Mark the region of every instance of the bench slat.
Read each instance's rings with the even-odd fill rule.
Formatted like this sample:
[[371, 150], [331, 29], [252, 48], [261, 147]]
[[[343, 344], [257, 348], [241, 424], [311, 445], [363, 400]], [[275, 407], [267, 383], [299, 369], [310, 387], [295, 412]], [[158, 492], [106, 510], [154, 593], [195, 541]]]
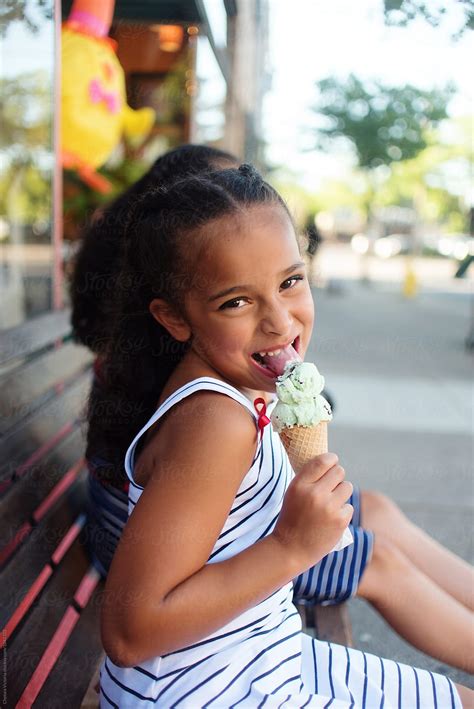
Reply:
[[2, 395], [0, 402], [1, 432], [4, 433], [17, 424], [26, 416], [44, 403], [48, 396], [54, 396], [60, 392], [62, 387], [89, 367], [91, 362], [91, 355], [85, 349], [72, 344], [64, 344], [31, 361], [21, 369], [20, 373], [16, 371], [3, 379], [1, 383]]
[[70, 310], [58, 310], [29, 320], [22, 324], [2, 332], [2, 340], [0, 346], [0, 367], [15, 359], [27, 357], [41, 350], [57, 340], [62, 339], [70, 334]]
[[73, 630], [79, 618], [79, 614], [74, 607], [68, 606], [55, 632], [37, 665], [32, 676], [24, 690], [16, 706], [16, 709], [30, 709], [35, 701], [49, 674], [65, 646], [69, 637]]
[[57, 628], [26, 687], [17, 705], [18, 709], [29, 709], [38, 696], [50, 673], [66, 645], [80, 617], [80, 612], [87, 604], [100, 578], [99, 574], [94, 567], [90, 567], [78, 586], [72, 603], [68, 606]]
[[[29, 612], [27, 622], [21, 623], [8, 645], [8, 706], [15, 706], [44, 654], [81, 582], [90, 567], [90, 561], [78, 537], [56, 571], [48, 581], [45, 588]], [[81, 668], [69, 668], [70, 676]]]
[[64, 426], [55, 433], [53, 437], [47, 440], [38, 448], [17, 468], [13, 472], [12, 476], [4, 480], [0, 481], [0, 495], [5, 494], [11, 487], [17, 481], [34, 465], [47, 455], [51, 451], [64, 439], [73, 432], [74, 428], [78, 425], [76, 421], [68, 421]]
[[[70, 639], [59, 659], [49, 676], [37, 700], [38, 706], [46, 706], [50, 709], [62, 709], [66, 706], [74, 708], [81, 706], [85, 695], [92, 678], [96, 676], [97, 669], [103, 657], [103, 653], [100, 636], [100, 624], [99, 620], [100, 604], [103, 592], [103, 582], [99, 582], [87, 606], [83, 611]], [[93, 696], [93, 706], [98, 709], [98, 696], [94, 691]], [[71, 667], [75, 667], [75, 671], [71, 674]], [[54, 698], [58, 698], [56, 706]]]
[[[0, 501], [0, 547], [4, 546], [27, 521], [33, 526], [40, 520], [44, 513], [44, 505], [52, 504], [45, 501], [49, 495], [57, 496], [58, 492], [53, 492], [61, 482], [64, 476], [77, 466], [82, 457], [83, 451], [83, 438], [80, 430], [75, 430], [72, 435], [64, 440], [39, 463], [27, 471], [23, 476]], [[69, 479], [75, 476], [71, 473]], [[53, 496], [52, 502], [56, 501]]]
[[34, 461], [38, 458], [38, 449], [43, 449], [45, 453], [54, 445], [60, 431], [64, 437], [69, 432], [68, 427], [77, 422], [85, 408], [90, 386], [90, 375], [86, 373], [36, 412], [23, 421], [20, 427], [0, 440], [0, 481], [10, 480], [16, 474], [30, 457], [36, 454]]
[[85, 515], [80, 515], [59, 543], [50, 560], [43, 568], [17, 607], [1, 632], [2, 648], [6, 643], [19, 624], [26, 616], [33, 603], [42, 591], [48, 580], [61, 560], [84, 526], [86, 519]]
[[58, 552], [63, 544], [67, 544], [67, 535], [71, 533], [74, 524], [85, 508], [87, 496], [87, 476], [83, 473], [75, 485], [68, 490], [62, 501], [39, 525], [35, 527], [1, 572], [2, 586], [2, 603], [0, 607], [0, 627], [5, 626], [28, 593], [45, 566], [54, 566], [53, 556], [55, 556], [61, 572], [62, 557]]
[[18, 531], [0, 550], [0, 567], [4, 565], [22, 543], [34, 527], [34, 523], [38, 523], [44, 516], [51, 509], [61, 496], [65, 494], [73, 485], [83, 467], [83, 459], [80, 459], [62, 478], [54, 487], [42, 503], [33, 513], [33, 520], [23, 523]]

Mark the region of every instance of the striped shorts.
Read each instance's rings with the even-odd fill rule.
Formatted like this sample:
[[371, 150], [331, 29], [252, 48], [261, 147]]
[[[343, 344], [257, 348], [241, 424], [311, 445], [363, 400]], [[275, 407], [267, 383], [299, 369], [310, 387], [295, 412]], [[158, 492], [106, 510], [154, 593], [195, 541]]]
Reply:
[[107, 574], [114, 554], [123, 530], [128, 518], [128, 492], [103, 483], [90, 472], [88, 481], [89, 493], [87, 511], [87, 545], [92, 560], [99, 573], [105, 578]]
[[354, 543], [337, 552], [332, 552], [323, 558], [320, 562], [297, 577], [294, 582], [294, 598], [322, 605], [332, 605], [340, 603], [355, 595], [365, 568], [371, 557], [373, 546], [373, 533], [361, 527], [360, 489], [354, 487], [354, 492], [348, 502], [354, 506], [354, 512], [350, 527], [354, 539]]

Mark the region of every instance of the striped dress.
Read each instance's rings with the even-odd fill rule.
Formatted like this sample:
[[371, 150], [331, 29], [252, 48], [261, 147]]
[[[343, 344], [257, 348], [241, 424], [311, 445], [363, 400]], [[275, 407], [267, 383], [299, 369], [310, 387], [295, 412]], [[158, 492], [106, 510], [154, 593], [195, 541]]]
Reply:
[[[132, 668], [119, 668], [106, 656], [101, 668], [100, 681], [101, 707], [148, 707], [154, 704], [162, 709], [176, 707], [191, 709], [210, 707], [217, 709], [297, 708], [310, 707], [341, 709], [373, 707], [412, 709], [462, 707], [453, 682], [442, 676], [341, 646], [317, 640], [302, 632], [301, 618], [292, 601], [294, 584], [288, 583], [212, 634], [191, 645], [159, 657], [152, 658]], [[215, 563], [232, 557], [271, 532], [280, 512], [284, 495], [294, 474], [278, 435], [268, 425], [258, 441], [252, 465], [242, 481], [226, 521], [207, 563]], [[130, 479], [129, 510], [130, 515], [144, 489], [133, 481], [134, 451], [141, 436], [174, 405], [197, 391], [210, 390], [229, 396], [244, 406], [257, 423], [257, 414], [251, 402], [232, 386], [213, 378], [201, 377], [181, 387], [162, 404], [135, 439], [127, 452], [125, 466]]]

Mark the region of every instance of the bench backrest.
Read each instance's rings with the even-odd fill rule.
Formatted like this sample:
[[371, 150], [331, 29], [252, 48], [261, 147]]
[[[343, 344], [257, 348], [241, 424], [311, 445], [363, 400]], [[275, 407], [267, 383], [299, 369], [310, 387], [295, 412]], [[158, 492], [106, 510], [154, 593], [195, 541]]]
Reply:
[[99, 578], [84, 549], [87, 489], [87, 474], [84, 461], [84, 414], [91, 378], [91, 354], [72, 342], [68, 311], [57, 311], [34, 319], [2, 333], [0, 349], [1, 424], [0, 429], [0, 581], [3, 595], [0, 613], [1, 641], [7, 660], [7, 704], [13, 706], [28, 707], [37, 699], [40, 706], [78, 706], [96, 666], [100, 651], [98, 619], [98, 603], [89, 603], [91, 597], [98, 598]]

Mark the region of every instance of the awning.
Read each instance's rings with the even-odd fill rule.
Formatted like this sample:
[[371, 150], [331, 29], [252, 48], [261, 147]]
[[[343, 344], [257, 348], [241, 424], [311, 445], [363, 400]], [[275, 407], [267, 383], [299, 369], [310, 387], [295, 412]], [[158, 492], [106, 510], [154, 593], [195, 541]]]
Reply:
[[203, 21], [203, 17], [200, 14], [197, 3], [193, 0], [117, 0], [114, 16], [114, 19], [125, 19], [158, 22], [156, 21], [199, 23]]
[[[199, 24], [204, 20], [199, 9], [199, 3], [194, 0], [116, 0], [114, 16], [114, 20], [120, 19], [125, 20], [149, 22], [174, 22], [195, 24]], [[62, 17], [67, 18], [72, 4], [72, 0], [62, 0]]]

